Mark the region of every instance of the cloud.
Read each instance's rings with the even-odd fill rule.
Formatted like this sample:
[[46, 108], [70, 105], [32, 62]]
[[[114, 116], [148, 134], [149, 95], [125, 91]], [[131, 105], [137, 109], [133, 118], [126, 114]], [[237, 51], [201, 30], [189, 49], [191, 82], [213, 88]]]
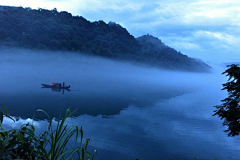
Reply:
[[182, 52], [183, 53], [195, 58], [199, 58], [205, 61], [210, 61], [216, 63], [222, 63], [228, 61], [239, 61], [239, 54], [240, 50], [239, 45], [240, 36], [229, 34], [226, 32], [216, 32], [204, 30], [200, 30], [196, 31], [193, 31], [188, 34], [178, 35], [167, 35], [160, 37], [162, 40], [170, 46]]

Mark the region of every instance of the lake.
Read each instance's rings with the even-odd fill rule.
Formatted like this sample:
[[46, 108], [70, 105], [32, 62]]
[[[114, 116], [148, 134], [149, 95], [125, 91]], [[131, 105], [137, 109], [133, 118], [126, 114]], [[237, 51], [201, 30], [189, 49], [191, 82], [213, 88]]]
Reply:
[[[226, 97], [228, 93], [221, 91], [222, 85], [227, 79], [221, 74], [226, 68], [214, 65], [212, 73], [194, 73], [167, 71], [155, 68], [122, 62], [118, 62], [101, 58], [68, 52], [49, 52], [1, 48], [0, 69], [1, 79], [0, 102], [8, 108], [9, 114], [18, 120], [15, 124], [5, 117], [3, 125], [4, 128], [14, 128], [31, 120], [37, 109], [43, 109], [52, 117], [58, 118], [60, 113], [64, 113], [66, 109], [76, 110], [73, 118], [67, 120], [67, 124], [82, 126], [84, 131], [84, 137], [92, 140], [89, 147], [89, 151], [98, 150], [95, 160], [118, 160], [122, 159], [127, 160], [139, 158], [143, 160], [194, 159], [196, 156], [198, 160], [205, 159], [239, 159], [240, 143], [239, 137], [229, 137], [223, 132], [226, 128], [222, 126], [222, 121], [217, 117], [213, 117], [214, 105], [220, 104], [220, 100]], [[49, 88], [41, 88], [41, 83], [64, 82], [71, 86], [70, 90], [53, 90]], [[40, 113], [36, 113], [37, 120], [34, 124], [39, 132], [46, 129], [47, 117]]]

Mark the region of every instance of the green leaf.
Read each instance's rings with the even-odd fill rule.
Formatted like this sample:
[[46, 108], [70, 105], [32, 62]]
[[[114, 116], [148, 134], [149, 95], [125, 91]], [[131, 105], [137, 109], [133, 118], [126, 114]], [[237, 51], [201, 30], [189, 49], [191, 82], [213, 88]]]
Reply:
[[44, 141], [40, 141], [40, 144], [43, 148], [44, 142]]
[[37, 112], [43, 112], [48, 118], [50, 121], [50, 117], [45, 111], [41, 109], [37, 109]]
[[3, 108], [5, 111], [6, 116], [7, 114], [7, 108], [2, 104], [0, 104]]
[[[69, 160], [67, 159], [72, 159], [73, 154], [78, 152], [80, 149], [81, 148], [76, 148], [71, 150], [70, 151], [69, 149], [67, 153], [71, 151], [71, 152], [67, 158], [65, 159]], [[66, 153], [65, 154], [66, 156]]]
[[15, 120], [11, 117], [7, 115], [3, 115], [6, 117], [10, 119], [15, 122]]
[[92, 160], [93, 160], [96, 154], [97, 154], [97, 150], [95, 150], [91, 159]]
[[5, 149], [9, 144], [9, 137], [7, 137], [2, 143], [2, 149], [5, 150]]
[[35, 127], [32, 125], [30, 125], [33, 132], [35, 131]]
[[84, 160], [85, 155], [85, 151], [83, 147], [82, 150], [82, 158], [81, 156], [82, 160]]
[[15, 136], [19, 139], [18, 140], [22, 141], [21, 142], [23, 146], [24, 140], [23, 135], [18, 134]]
[[83, 136], [83, 132], [82, 125], [80, 131], [81, 135], [81, 139], [80, 144], [82, 147]]
[[4, 122], [3, 121], [3, 114], [0, 110], [0, 123]]
[[78, 126], [74, 126], [76, 127], [76, 143], [78, 138], [79, 133], [79, 129]]

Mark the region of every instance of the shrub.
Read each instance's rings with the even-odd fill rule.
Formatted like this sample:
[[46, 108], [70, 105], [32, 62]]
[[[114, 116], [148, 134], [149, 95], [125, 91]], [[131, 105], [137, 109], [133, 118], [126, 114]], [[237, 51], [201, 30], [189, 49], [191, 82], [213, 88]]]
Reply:
[[[12, 119], [14, 122], [14, 119], [8, 116], [6, 107], [1, 104], [4, 109], [4, 113], [0, 111], [0, 159], [34, 159], [55, 160], [72, 159], [73, 155], [75, 155], [81, 160], [89, 159], [92, 160], [97, 152], [96, 149], [92, 154], [86, 150], [89, 143], [90, 139], [86, 139], [84, 145], [83, 138], [83, 130], [77, 126], [72, 126], [68, 127], [64, 124], [67, 118], [72, 115], [71, 111], [68, 109], [65, 113], [62, 119], [59, 118], [57, 122], [57, 127], [53, 129], [52, 121], [47, 113], [40, 109], [36, 111], [39, 111], [45, 113], [49, 120], [49, 124], [47, 130], [39, 135], [40, 136], [35, 135], [35, 127], [28, 123], [21, 126], [17, 129], [4, 130], [2, 126], [3, 117], [5, 116]], [[71, 138], [75, 138], [76, 144], [80, 140], [79, 146], [77, 147], [68, 149], [66, 146]]]

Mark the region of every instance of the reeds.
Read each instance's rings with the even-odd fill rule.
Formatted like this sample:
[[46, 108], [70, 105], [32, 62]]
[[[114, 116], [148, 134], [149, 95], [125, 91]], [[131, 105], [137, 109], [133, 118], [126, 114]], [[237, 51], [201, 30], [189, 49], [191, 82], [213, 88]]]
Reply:
[[[18, 129], [4, 130], [0, 125], [0, 159], [27, 159], [58, 160], [73, 159], [73, 156], [78, 157], [79, 160], [86, 160], [84, 159], [92, 160], [97, 152], [96, 149], [92, 154], [86, 150], [90, 139], [86, 139], [83, 143], [83, 130], [77, 126], [70, 126], [68, 127], [65, 123], [67, 118], [71, 117], [72, 113], [68, 108], [67, 110], [62, 118], [58, 117], [57, 126], [54, 128], [52, 124], [52, 120], [46, 112], [38, 108], [37, 112], [43, 112], [47, 116], [49, 120], [49, 124], [47, 130], [38, 136], [35, 135], [35, 128], [33, 124], [28, 123], [23, 125]], [[7, 115], [7, 110], [5, 106], [1, 105], [4, 109], [5, 115], [0, 110], [0, 124], [2, 124], [3, 116], [9, 117], [13, 120], [10, 116]], [[72, 148], [67, 148], [67, 144], [70, 143], [70, 139], [75, 141], [76, 147]]]

